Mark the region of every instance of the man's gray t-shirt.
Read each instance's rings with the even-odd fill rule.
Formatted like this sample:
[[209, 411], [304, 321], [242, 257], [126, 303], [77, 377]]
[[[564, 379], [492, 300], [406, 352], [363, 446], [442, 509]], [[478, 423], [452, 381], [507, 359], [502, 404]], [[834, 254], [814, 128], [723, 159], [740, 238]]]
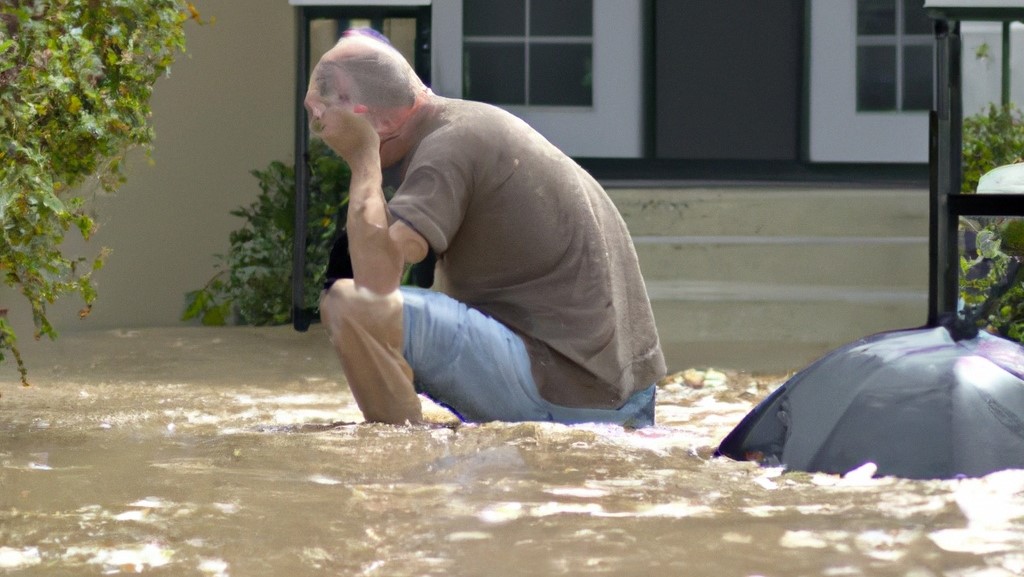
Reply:
[[666, 372], [650, 305], [634, 249], [623, 220], [602, 187], [577, 164], [522, 121], [497, 107], [468, 101], [438, 98], [439, 108], [419, 124], [420, 140], [397, 168], [404, 175], [389, 205], [391, 212], [423, 236], [438, 256], [436, 289], [504, 323], [524, 339], [540, 394], [549, 401], [564, 406], [618, 408], [635, 392], [650, 386]]

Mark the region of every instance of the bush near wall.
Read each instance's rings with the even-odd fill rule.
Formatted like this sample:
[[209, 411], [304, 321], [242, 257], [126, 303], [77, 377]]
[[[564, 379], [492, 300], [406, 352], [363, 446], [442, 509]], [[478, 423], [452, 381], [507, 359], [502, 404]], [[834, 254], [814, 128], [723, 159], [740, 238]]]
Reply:
[[[184, 22], [199, 15], [191, 4], [179, 0], [6, 0], [0, 3], [0, 278], [23, 295], [32, 311], [36, 337], [56, 338], [57, 332], [47, 318], [47, 306], [63, 295], [74, 292], [83, 300], [82, 317], [87, 316], [96, 293], [89, 276], [104, 263], [105, 250], [89, 258], [64, 254], [60, 244], [72, 229], [88, 240], [96, 225], [84, 208], [80, 189], [90, 186], [112, 191], [123, 181], [121, 166], [127, 149], [137, 145], [149, 145], [152, 140], [149, 101], [155, 81], [167, 73], [174, 57], [185, 46]], [[8, 353], [15, 358], [24, 385], [28, 375], [16, 347], [17, 338], [4, 309], [0, 313], [0, 362], [6, 361]]]
[[[265, 170], [252, 170], [261, 191], [254, 203], [230, 212], [244, 220], [241, 227], [229, 234], [229, 253], [219, 256], [218, 270], [203, 287], [187, 293], [182, 321], [196, 320], [205, 325], [245, 324], [250, 325], [278, 325], [290, 322], [293, 310], [291, 287], [296, 205], [295, 168], [275, 160]], [[348, 194], [351, 175], [348, 165], [318, 138], [309, 142], [308, 163], [310, 174], [307, 187], [308, 203], [306, 209], [304, 289], [302, 309], [316, 313], [326, 278], [350, 278], [352, 273], [344, 227], [347, 214]], [[401, 284], [429, 287], [433, 284], [434, 256], [431, 252], [422, 262], [406, 267]], [[387, 186], [383, 192], [390, 199], [395, 190]]]
[[[291, 289], [293, 246], [295, 235], [295, 168], [275, 160], [265, 170], [252, 170], [261, 191], [255, 202], [230, 212], [244, 220], [241, 227], [230, 233], [228, 254], [219, 256], [220, 268], [202, 288], [186, 293], [186, 306], [181, 320], [197, 319], [204, 325], [245, 324], [254, 325], [279, 325], [291, 321], [292, 306]], [[308, 152], [310, 172], [306, 232], [306, 256], [304, 308], [316, 309], [324, 280], [325, 268], [339, 222], [345, 219], [350, 177], [349, 167], [320, 140], [312, 140]]]

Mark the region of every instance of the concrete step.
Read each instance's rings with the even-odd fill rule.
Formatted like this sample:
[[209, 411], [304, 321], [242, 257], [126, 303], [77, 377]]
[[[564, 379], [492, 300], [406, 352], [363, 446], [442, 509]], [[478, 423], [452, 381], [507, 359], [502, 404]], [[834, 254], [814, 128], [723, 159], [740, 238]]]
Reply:
[[928, 237], [887, 237], [675, 236], [634, 236], [634, 242], [645, 278], [649, 280], [698, 280], [747, 283], [765, 283], [831, 286], [916, 287], [926, 286], [928, 275]]
[[670, 372], [692, 367], [711, 366], [759, 372], [780, 372], [802, 367], [829, 350], [875, 332], [920, 326], [926, 321], [927, 291], [908, 289], [899, 290], [867, 289], [859, 287], [831, 287], [828, 291], [813, 285], [778, 285], [696, 281], [650, 281], [647, 286]]
[[927, 307], [928, 250], [927, 191], [816, 187], [727, 186], [644, 189], [613, 189], [609, 191], [632, 233], [651, 299], [670, 371], [709, 366], [755, 372], [795, 371], [832, 349], [876, 332], [920, 326], [925, 322]]
[[694, 187], [635, 189], [609, 189], [609, 194], [635, 236], [793, 236], [926, 237], [928, 233], [927, 212], [928, 190], [908, 189], [876, 189], [813, 187], [785, 187], [773, 186]]

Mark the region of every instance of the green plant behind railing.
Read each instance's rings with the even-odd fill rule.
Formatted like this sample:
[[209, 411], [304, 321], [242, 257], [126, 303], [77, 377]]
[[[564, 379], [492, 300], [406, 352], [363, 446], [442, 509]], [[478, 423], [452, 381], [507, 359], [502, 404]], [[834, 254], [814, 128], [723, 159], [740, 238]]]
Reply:
[[1019, 342], [1024, 341], [1024, 272], [1020, 265], [1024, 252], [1024, 221], [1016, 218], [961, 218], [961, 229], [966, 239], [974, 238], [975, 252], [960, 257], [960, 294], [964, 317], [975, 320], [978, 326], [991, 332]]
[[[74, 228], [87, 240], [96, 227], [76, 190], [91, 177], [105, 190], [114, 190], [123, 180], [121, 165], [126, 151], [134, 145], [149, 145], [153, 136], [149, 121], [149, 101], [155, 81], [167, 72], [175, 54], [185, 48], [184, 21], [199, 18], [194, 6], [182, 0], [1, 0], [0, 5], [0, 276], [5, 284], [19, 291], [30, 303], [36, 338], [58, 336], [47, 317], [47, 307], [64, 294], [77, 293], [85, 303], [80, 315], [87, 316], [96, 295], [90, 274], [101, 266], [106, 253], [102, 248], [93, 259], [66, 255], [61, 247], [66, 233]], [[0, 363], [10, 353], [15, 359], [24, 385], [28, 374], [17, 349], [15, 332], [6, 317], [7, 309], [0, 309]]]
[[991, 104], [982, 112], [965, 118], [963, 122], [963, 173], [961, 192], [970, 194], [976, 191], [980, 177], [996, 167], [1017, 162], [1024, 154], [1024, 118], [1019, 110], [1011, 103], [1004, 106]]
[[[1019, 342], [1024, 340], [1024, 271], [1020, 267], [1024, 254], [1024, 221], [1017, 218], [995, 218], [981, 215], [960, 219], [960, 230], [965, 239], [973, 240], [974, 250], [960, 257], [959, 291], [964, 315], [989, 331]], [[1018, 162], [1024, 154], [1024, 118], [1019, 110], [1012, 103], [1001, 106], [992, 104], [981, 113], [965, 118], [963, 128], [963, 193], [975, 193], [981, 176], [999, 166]]]
[[[256, 201], [230, 213], [245, 220], [242, 227], [229, 234], [230, 249], [226, 255], [220, 255], [221, 269], [201, 288], [187, 293], [183, 320], [198, 319], [205, 325], [243, 324], [270, 325], [287, 323], [292, 318], [291, 285], [295, 211], [295, 190], [294, 167], [275, 161], [264, 170], [254, 170], [261, 192]], [[313, 140], [309, 148], [310, 177], [307, 216], [305, 308], [315, 309], [324, 280], [324, 267], [327, 262], [338, 220], [343, 220], [348, 198], [349, 170], [347, 165], [319, 140]]]

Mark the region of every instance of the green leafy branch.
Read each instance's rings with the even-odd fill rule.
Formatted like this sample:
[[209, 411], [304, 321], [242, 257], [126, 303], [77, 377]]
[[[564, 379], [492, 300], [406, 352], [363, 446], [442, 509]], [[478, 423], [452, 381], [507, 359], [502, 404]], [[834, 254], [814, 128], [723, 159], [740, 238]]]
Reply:
[[[47, 317], [47, 307], [64, 294], [75, 293], [85, 302], [80, 315], [87, 316], [97, 295], [90, 276], [102, 266], [108, 252], [103, 248], [92, 258], [65, 255], [60, 248], [67, 233], [74, 230], [88, 241], [97, 226], [74, 191], [89, 179], [111, 192], [125, 180], [121, 168], [128, 148], [152, 142], [149, 101], [155, 81], [168, 72], [174, 56], [185, 48], [184, 22], [199, 18], [194, 6], [182, 0], [7, 0], [0, 4], [0, 276], [5, 284], [19, 291], [29, 302], [35, 327], [35, 338], [56, 338], [57, 333]], [[4, 314], [0, 316], [0, 363], [9, 352], [15, 359], [23, 384], [28, 384], [26, 368], [17, 349], [15, 332]]]

